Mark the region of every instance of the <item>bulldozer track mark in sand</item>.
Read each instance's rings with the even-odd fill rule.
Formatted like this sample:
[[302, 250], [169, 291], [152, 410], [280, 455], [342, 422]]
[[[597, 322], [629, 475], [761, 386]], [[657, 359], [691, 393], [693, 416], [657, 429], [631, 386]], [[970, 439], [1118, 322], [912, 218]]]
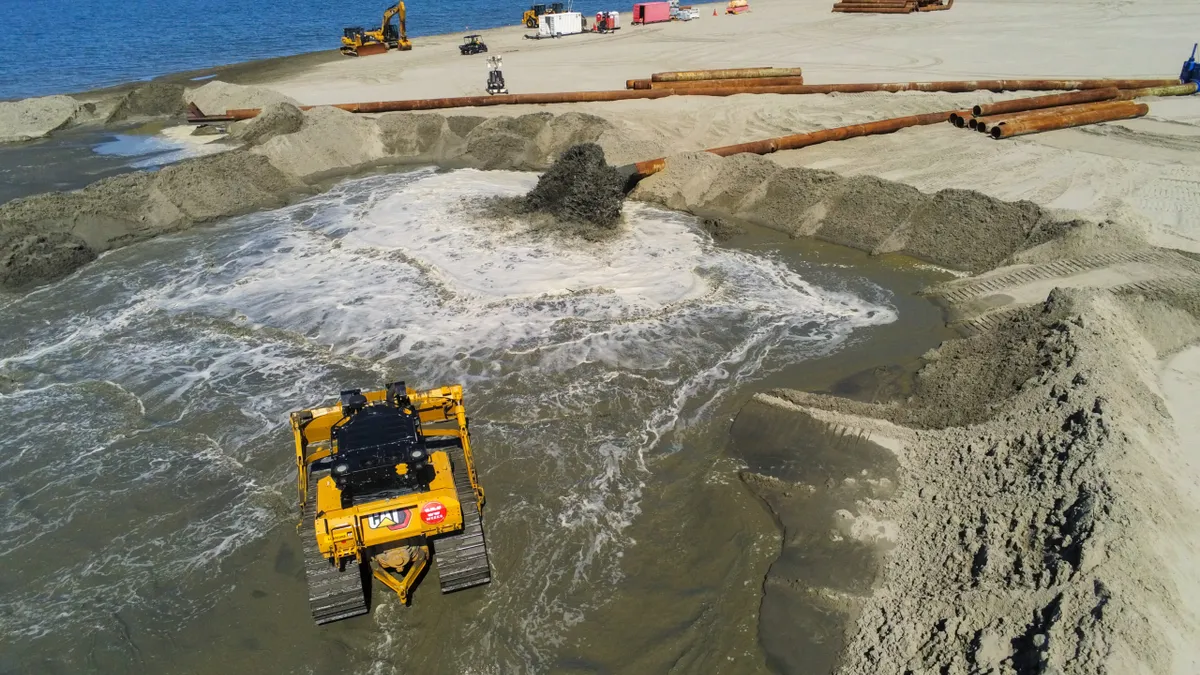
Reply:
[[303, 509], [301, 536], [305, 560], [305, 572], [309, 590], [309, 603], [314, 621], [319, 625], [369, 613], [369, 605], [363, 581], [362, 571], [359, 565], [351, 565], [341, 571], [322, 556], [312, 531], [316, 516], [316, 506], [317, 482], [329, 471], [310, 471], [307, 483], [307, 500]]
[[1185, 257], [1169, 251], [1159, 250], [1097, 255], [1030, 266], [982, 279], [963, 281], [954, 281], [923, 291], [928, 296], [939, 296], [955, 303], [959, 303], [998, 292], [1005, 289], [1043, 280], [1070, 276], [1091, 270], [1126, 263], [1138, 263], [1159, 265], [1165, 268], [1179, 268], [1193, 270], [1195, 266]]
[[1030, 305], [1009, 306], [972, 319], [948, 324], [952, 327], [964, 331], [968, 336], [993, 331], [1006, 319], [1014, 313]]
[[462, 447], [459, 445], [446, 450], [450, 456], [458, 499], [463, 509], [463, 529], [458, 533], [433, 540], [434, 564], [437, 569], [442, 593], [447, 593], [489, 583], [491, 579], [490, 563], [484, 538], [482, 516], [469, 475]]

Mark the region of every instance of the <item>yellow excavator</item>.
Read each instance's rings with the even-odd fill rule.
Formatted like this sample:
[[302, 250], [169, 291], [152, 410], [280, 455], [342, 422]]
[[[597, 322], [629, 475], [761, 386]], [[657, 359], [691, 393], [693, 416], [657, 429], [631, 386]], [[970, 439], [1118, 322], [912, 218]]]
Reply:
[[[390, 48], [405, 52], [413, 47], [407, 37], [406, 24], [406, 8], [404, 2], [400, 1], [393, 7], [389, 7], [383, 14], [380, 29], [368, 31], [361, 27], [348, 27], [343, 29], [341, 52], [349, 56], [363, 56], [386, 53]], [[397, 19], [396, 23], [392, 22], [393, 17]]]
[[369, 613], [369, 581], [372, 576], [396, 592], [402, 604], [407, 604], [417, 582], [433, 557], [443, 594], [491, 582], [491, 573], [481, 519], [485, 496], [475, 471], [461, 386], [449, 386], [418, 392], [397, 381], [378, 391], [343, 390], [336, 405], [293, 412], [290, 419], [294, 435], [303, 545], [311, 614], [318, 625]]
[[545, 4], [535, 4], [523, 13], [522, 23], [528, 28], [535, 29], [539, 27], [539, 17], [548, 14], [562, 13], [564, 10], [563, 3], [553, 3], [549, 5]]

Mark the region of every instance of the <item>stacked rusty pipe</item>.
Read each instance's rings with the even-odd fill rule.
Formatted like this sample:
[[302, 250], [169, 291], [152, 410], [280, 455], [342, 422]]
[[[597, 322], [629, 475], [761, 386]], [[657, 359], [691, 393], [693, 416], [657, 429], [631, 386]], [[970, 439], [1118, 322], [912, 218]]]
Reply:
[[960, 128], [968, 127], [997, 139], [1139, 117], [1148, 114], [1148, 105], [1133, 102], [1137, 97], [1189, 95], [1197, 93], [1197, 83], [1175, 83], [1171, 85], [1122, 89], [1115, 87], [1076, 91], [1060, 94], [1019, 99], [976, 105], [969, 111], [951, 114], [948, 121]]
[[654, 73], [649, 79], [626, 80], [626, 89], [636, 90], [659, 89], [682, 89], [731, 87], [754, 88], [772, 86], [796, 86], [803, 85], [802, 68], [757, 67], [753, 68], [721, 69]]
[[832, 11], [842, 13], [857, 13], [904, 14], [918, 12], [937, 11], [951, 9], [954, 0], [948, 0], [944, 3], [940, 0], [840, 0], [833, 5]]
[[843, 13], [866, 13], [889, 14], [906, 14], [916, 12], [918, 6], [916, 0], [844, 0], [833, 5], [832, 12]]
[[1006, 121], [1002, 124], [992, 126], [988, 132], [992, 138], [999, 139], [1053, 130], [1069, 128], [1104, 122], [1135, 118], [1148, 114], [1149, 106], [1143, 103], [1136, 103], [1132, 101], [1116, 101], [1097, 104], [1086, 104], [1067, 110], [1058, 110], [1052, 113], [1020, 116]]

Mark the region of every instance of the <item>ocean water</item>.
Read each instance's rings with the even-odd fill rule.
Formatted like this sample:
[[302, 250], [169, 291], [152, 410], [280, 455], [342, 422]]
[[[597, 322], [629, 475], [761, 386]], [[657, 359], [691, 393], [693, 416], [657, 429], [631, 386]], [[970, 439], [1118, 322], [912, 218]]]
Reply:
[[[389, 3], [385, 0], [354, 0], [337, 2], [265, 0], [254, 2], [227, 0], [188, 2], [181, 0], [0, 0], [0, 89], [0, 100], [79, 91], [177, 72], [246, 61], [337, 48], [343, 26], [376, 26]], [[521, 0], [464, 0], [452, 3], [417, 0], [407, 3], [409, 37], [519, 24], [522, 12], [532, 3]], [[628, 9], [627, 3], [617, 4], [588, 0], [573, 4], [574, 9], [591, 15], [600, 9]]]

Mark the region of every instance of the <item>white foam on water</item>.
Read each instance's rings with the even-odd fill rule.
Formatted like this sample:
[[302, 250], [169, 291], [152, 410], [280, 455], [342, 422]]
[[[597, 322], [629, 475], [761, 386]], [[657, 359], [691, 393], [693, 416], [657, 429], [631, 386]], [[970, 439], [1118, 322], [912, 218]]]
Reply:
[[[186, 511], [168, 502], [140, 515], [129, 538], [83, 553], [78, 562], [37, 574], [0, 627], [26, 638], [106, 619], [114, 602], [160, 603], [136, 571], [152, 565], [161, 579], [187, 587], [213, 582], [219, 559], [294, 516], [286, 507], [295, 498], [286, 413], [325, 401], [345, 386], [374, 387], [399, 376], [416, 386], [464, 382], [484, 482], [493, 498], [487, 520], [499, 556], [480, 620], [461, 626], [459, 664], [502, 663], [520, 669], [544, 662], [564, 634], [619, 583], [619, 564], [655, 452], [672, 452], [725, 393], [773, 368], [835, 350], [854, 329], [895, 320], [892, 308], [813, 286], [778, 260], [715, 246], [689, 217], [628, 203], [621, 234], [603, 244], [529, 237], [517, 226], [483, 222], [466, 204], [477, 196], [520, 194], [536, 182], [530, 174], [468, 171], [420, 172], [355, 179], [298, 205], [241, 219], [218, 230], [161, 239], [117, 252], [57, 286], [0, 309], [0, 319], [14, 319], [26, 347], [0, 352], [0, 372], [14, 372], [27, 393], [55, 382], [93, 382], [121, 405], [122, 415], [89, 423], [88, 433], [63, 433], [58, 454], [40, 451], [24, 479], [76, 486], [76, 502], [146, 505], [134, 496], [152, 485], [166, 493], [195, 490], [184, 480], [197, 480], [221, 497], [196, 500]], [[57, 527], [27, 545], [25, 554], [75, 534], [88, 520], [59, 504]], [[168, 616], [178, 621], [210, 607], [215, 598], [176, 593]], [[378, 658], [403, 663], [403, 640], [379, 643]], [[62, 618], [34, 629], [23, 623], [46, 614], [46, 599]], [[403, 630], [409, 611], [381, 616], [389, 630]], [[0, 505], [14, 515], [38, 500], [28, 495]], [[529, 550], [505, 551], [506, 534], [518, 534]], [[14, 406], [17, 395], [0, 398], [4, 413]]]
[[132, 158], [128, 166], [138, 169], [155, 168], [190, 158], [223, 152], [229, 149], [227, 145], [208, 143], [190, 142], [162, 135], [122, 134], [115, 134], [111, 140], [95, 145], [92, 150], [97, 154]]

